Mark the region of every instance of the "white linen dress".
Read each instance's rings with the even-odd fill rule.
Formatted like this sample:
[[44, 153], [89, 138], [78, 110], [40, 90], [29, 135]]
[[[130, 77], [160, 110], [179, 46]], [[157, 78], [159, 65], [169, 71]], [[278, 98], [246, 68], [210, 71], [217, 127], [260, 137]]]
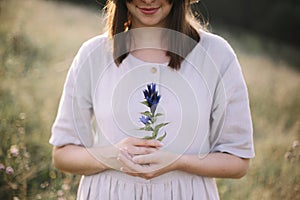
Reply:
[[[163, 116], [159, 117], [159, 122], [169, 122], [159, 134], [166, 132], [167, 136], [163, 141], [164, 145], [163, 149], [179, 154], [199, 154], [199, 158], [211, 152], [225, 152], [245, 158], [253, 158], [254, 154], [252, 127], [247, 90], [238, 60], [232, 49], [226, 41], [218, 36], [200, 30], [201, 40], [183, 62], [180, 70], [176, 71], [168, 67], [166, 62], [162, 64], [145, 62], [129, 54], [119, 67], [114, 64], [111, 48], [111, 43], [106, 34], [95, 37], [84, 43], [77, 54], [68, 73], [55, 122], [52, 128], [50, 143], [55, 146], [62, 146], [68, 144], [74, 144], [89, 147], [115, 144], [124, 138], [129, 136], [142, 137], [148, 134], [137, 129], [143, 125], [139, 121], [140, 113], [147, 110], [146, 106], [140, 103], [143, 99], [143, 91], [148, 83], [156, 83], [161, 99], [157, 109]], [[88, 176], [82, 176], [77, 196], [78, 200], [128, 200], [190, 200], [194, 199], [209, 200], [219, 199], [217, 187], [214, 179], [179, 171], [170, 172], [149, 180], [131, 176], [115, 170], [108, 170], [97, 174]]]

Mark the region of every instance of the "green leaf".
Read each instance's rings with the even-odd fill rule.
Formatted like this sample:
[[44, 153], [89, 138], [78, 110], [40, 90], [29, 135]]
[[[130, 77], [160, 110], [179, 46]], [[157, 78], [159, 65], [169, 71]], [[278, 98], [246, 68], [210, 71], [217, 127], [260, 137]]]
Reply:
[[139, 129], [139, 130], [150, 131], [154, 131], [152, 127], [148, 125], [147, 126], [140, 128]]
[[150, 111], [146, 111], [144, 112], [139, 113], [143, 115], [144, 115], [151, 118], [152, 114]]
[[150, 140], [156, 138], [152, 136], [154, 135], [150, 136], [146, 136], [142, 138], [145, 139]]
[[165, 131], [164, 135], [163, 135], [157, 139], [157, 140], [161, 142], [166, 136], [167, 135]]
[[169, 122], [165, 123], [157, 124], [159, 125], [155, 126], [154, 131], [157, 130], [157, 132], [160, 128], [169, 124]]
[[148, 108], [149, 106], [147, 101], [142, 101], [144, 102], [139, 102], [147, 106]]
[[163, 114], [162, 113], [158, 113], [154, 116], [156, 117], [163, 116]]
[[157, 118], [155, 117], [151, 117], [151, 121], [153, 125], [157, 120]]
[[156, 130], [155, 128], [152, 134], [153, 137], [156, 138], [158, 134], [159, 129]]

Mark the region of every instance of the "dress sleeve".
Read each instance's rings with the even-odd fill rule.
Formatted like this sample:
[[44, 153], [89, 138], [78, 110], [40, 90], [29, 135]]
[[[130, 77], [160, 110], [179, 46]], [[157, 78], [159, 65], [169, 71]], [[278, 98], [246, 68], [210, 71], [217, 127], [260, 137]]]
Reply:
[[251, 115], [250, 111], [248, 93], [239, 62], [235, 56], [229, 63], [222, 74], [220, 80], [217, 85], [213, 101], [212, 112], [210, 122], [210, 133], [211, 152], [226, 152], [240, 157], [247, 158], [254, 157], [253, 134]]
[[88, 79], [89, 74], [88, 71], [88, 67], [86, 67], [80, 58], [80, 50], [74, 59], [67, 75], [59, 105], [58, 112], [54, 123], [52, 127], [52, 132], [51, 137], [49, 141], [51, 145], [57, 146], [61, 146], [69, 144], [81, 145], [88, 146], [92, 146], [92, 136], [91, 138], [92, 130], [91, 126], [92, 114], [93, 116], [89, 82]]

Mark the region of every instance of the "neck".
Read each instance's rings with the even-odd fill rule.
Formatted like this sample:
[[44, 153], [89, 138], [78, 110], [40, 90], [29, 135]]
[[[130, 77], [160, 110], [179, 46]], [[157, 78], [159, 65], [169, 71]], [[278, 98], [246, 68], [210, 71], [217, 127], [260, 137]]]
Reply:
[[165, 45], [162, 38], [163, 34], [163, 29], [159, 28], [140, 28], [136, 29], [132, 29], [130, 30], [131, 42], [131, 51], [134, 51], [144, 49], [155, 49], [162, 50], [166, 51], [166, 43]]
[[167, 49], [166, 41], [163, 39], [164, 33], [164, 29], [160, 28], [156, 28], [150, 27], [152, 28], [143, 28], [131, 29], [130, 31], [131, 45], [130, 53], [139, 59], [144, 61], [147, 62], [160, 63], [164, 63], [169, 62], [169, 57], [166, 55]]
[[166, 55], [166, 51], [158, 49], [140, 49], [138, 50], [132, 51], [131, 54], [135, 57], [145, 62], [154, 63], [159, 63], [164, 64], [169, 62], [170, 58]]

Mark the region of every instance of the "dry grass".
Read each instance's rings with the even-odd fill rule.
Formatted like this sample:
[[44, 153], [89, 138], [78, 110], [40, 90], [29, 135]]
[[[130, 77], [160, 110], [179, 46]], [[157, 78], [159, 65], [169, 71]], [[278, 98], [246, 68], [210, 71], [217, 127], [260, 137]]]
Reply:
[[[14, 1], [6, 1], [7, 8], [2, 14], [6, 18], [1, 26], [6, 30], [11, 30], [8, 37], [13, 37], [16, 35], [23, 35], [29, 38], [32, 44], [37, 46], [39, 50], [44, 51], [48, 60], [44, 63], [35, 64], [44, 66], [35, 66], [35, 70], [31, 71], [31, 75], [23, 79], [19, 79], [19, 81], [7, 80], [7, 84], [9, 84], [13, 91], [21, 90], [21, 88], [30, 87], [30, 92], [35, 94], [36, 98], [41, 101], [44, 107], [44, 111], [40, 111], [49, 124], [54, 117], [57, 107], [57, 100], [60, 95], [65, 77], [73, 58], [81, 44], [86, 40], [100, 33], [103, 28], [103, 22], [100, 11], [98, 12], [82, 7], [82, 8], [65, 3], [57, 3], [49, 1], [36, 0]], [[26, 94], [22, 94], [19, 98], [23, 99], [30, 104], [31, 99]], [[13, 9], [16, 12], [8, 12]]]

